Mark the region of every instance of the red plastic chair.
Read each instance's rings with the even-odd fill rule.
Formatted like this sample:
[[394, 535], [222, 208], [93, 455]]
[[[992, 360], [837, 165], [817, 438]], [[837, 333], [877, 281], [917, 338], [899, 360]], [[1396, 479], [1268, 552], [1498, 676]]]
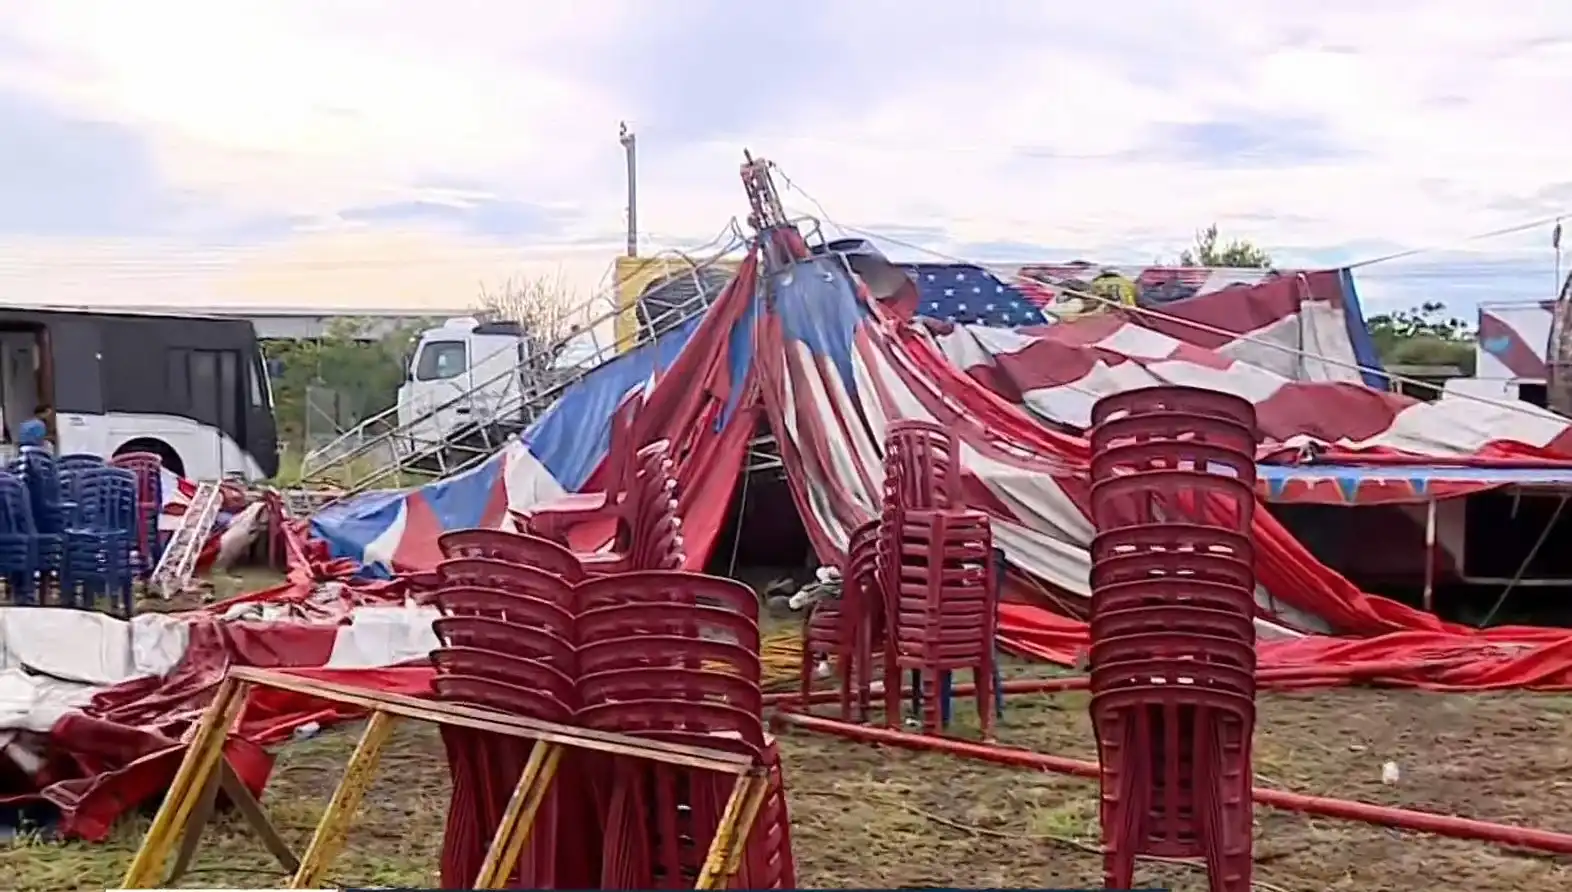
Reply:
[[[802, 625], [799, 676], [800, 709], [811, 711], [811, 696], [814, 676], [817, 670], [821, 654], [828, 654], [834, 661], [839, 674], [842, 695], [841, 716], [843, 720], [850, 720], [851, 674], [854, 660], [853, 617], [840, 600], [824, 600], [811, 605], [805, 613]], [[848, 578], [844, 584], [852, 584]]]
[[1248, 530], [1252, 522], [1256, 496], [1252, 483], [1238, 478], [1192, 471], [1147, 471], [1097, 481], [1091, 488], [1090, 504], [1093, 523], [1100, 532], [1127, 526], [1184, 522], [1217, 526], [1240, 531]]
[[1103, 793], [1101, 818], [1105, 849], [1105, 885], [1129, 887], [1137, 854], [1207, 858], [1212, 890], [1245, 890], [1251, 886], [1250, 743], [1254, 720], [1255, 677], [1253, 552], [1249, 542], [1254, 508], [1255, 408], [1237, 397], [1187, 388], [1150, 388], [1100, 400], [1093, 410], [1091, 515], [1099, 532], [1092, 544], [1091, 712], [1098, 741]]
[[886, 497], [902, 507], [912, 509], [957, 508], [963, 506], [962, 483], [959, 462], [959, 442], [952, 431], [937, 423], [919, 420], [899, 420], [887, 425], [885, 440]]
[[731, 673], [701, 669], [639, 666], [585, 674], [578, 679], [577, 696], [583, 708], [614, 702], [637, 700], [684, 700], [720, 702], [762, 716], [763, 702], [758, 681]]
[[583, 675], [613, 670], [633, 668], [665, 668], [684, 669], [698, 666], [715, 671], [727, 672], [750, 680], [757, 686], [761, 677], [761, 662], [757, 651], [731, 641], [699, 637], [642, 634], [629, 638], [606, 637], [583, 644], [577, 651], [579, 671]]
[[548, 602], [570, 611], [575, 609], [576, 599], [574, 586], [560, 575], [541, 569], [491, 558], [475, 557], [461, 557], [442, 561], [436, 568], [445, 586], [468, 586], [498, 589]]
[[1145, 854], [1163, 857], [1205, 857], [1212, 889], [1221, 892], [1242, 892], [1251, 888], [1252, 857], [1251, 740], [1255, 710], [1251, 696], [1216, 690], [1174, 690], [1165, 686], [1093, 695], [1091, 709], [1097, 734], [1103, 787], [1101, 818], [1105, 858], [1105, 887], [1132, 888], [1135, 857]]
[[693, 572], [662, 570], [641, 570], [611, 576], [587, 579], [575, 588], [581, 611], [632, 603], [671, 603], [713, 605], [757, 621], [759, 608], [757, 595], [747, 586], [733, 580]]
[[669, 442], [662, 440], [643, 447], [636, 453], [628, 491], [614, 515], [616, 522], [613, 540], [608, 550], [581, 558], [586, 571], [597, 576], [644, 570], [679, 570], [684, 562], [680, 520], [677, 515], [677, 482], [670, 474]]
[[1217, 417], [1210, 418], [1174, 412], [1161, 412], [1148, 415], [1131, 415], [1108, 420], [1092, 428], [1089, 438], [1092, 456], [1096, 456], [1119, 449], [1156, 444], [1175, 446], [1182, 444], [1204, 445], [1216, 450], [1253, 459], [1257, 447], [1255, 424]]
[[438, 536], [438, 546], [445, 558], [486, 558], [530, 567], [560, 576], [570, 584], [579, 582], [585, 575], [577, 557], [568, 549], [557, 543], [541, 537], [495, 529], [474, 528], [449, 531]]
[[433, 677], [431, 684], [438, 699], [475, 706], [552, 722], [565, 723], [571, 720], [574, 711], [571, 705], [556, 697], [550, 692], [537, 687], [526, 687], [477, 676], [446, 674], [438, 674]]
[[[434, 597], [436, 604], [447, 615], [433, 620], [433, 629], [440, 639], [446, 629], [456, 635], [467, 629], [463, 634], [482, 634], [482, 630], [491, 629], [498, 635], [513, 634], [514, 628], [534, 628], [549, 634], [552, 640], [562, 642], [571, 648], [575, 640], [575, 618], [564, 609], [548, 602], [499, 590], [474, 587], [452, 587], [439, 590]], [[509, 645], [475, 644], [490, 649], [508, 651]], [[455, 639], [448, 643], [461, 646], [470, 643]]]
[[157, 561], [162, 542], [157, 522], [162, 515], [163, 463], [161, 456], [148, 452], [126, 452], [113, 457], [108, 461], [109, 466], [131, 471], [136, 479], [137, 512], [136, 510], [138, 552], [147, 552], [140, 555], [143, 572], [150, 573]]
[[612, 418], [608, 449], [602, 470], [602, 491], [571, 494], [532, 509], [527, 520], [528, 532], [567, 545], [569, 532], [573, 526], [602, 517], [618, 508], [621, 499], [628, 489], [630, 462], [633, 450], [631, 438], [635, 419], [643, 404], [643, 396], [637, 394], [629, 397]]
[[545, 692], [569, 707], [577, 707], [577, 683], [571, 672], [575, 668], [568, 662], [556, 660], [547, 661], [529, 656], [517, 656], [473, 646], [450, 646], [431, 651], [431, 659], [439, 674], [480, 677], [522, 688], [529, 688]]
[[[447, 725], [442, 731], [453, 783], [442, 857], [443, 885], [469, 889], [477, 875], [490, 840], [499, 826], [501, 814], [534, 744], [530, 741]], [[436, 699], [564, 724], [572, 720], [573, 706], [539, 684], [519, 685], [486, 677], [442, 672], [442, 663], [431, 683]], [[574, 753], [569, 755], [540, 809], [528, 845], [508, 884], [514, 888], [557, 888], [561, 849], [568, 849], [570, 866], [580, 842], [576, 832], [559, 833], [563, 789], [569, 787], [576, 772]], [[583, 869], [567, 876], [584, 876]], [[534, 664], [549, 673], [548, 666]], [[536, 677], [536, 683], [552, 676]]]
[[399, 577], [404, 583], [406, 595], [417, 603], [423, 605], [431, 603], [437, 590], [442, 587], [442, 578], [433, 570], [410, 573]]
[[[991, 737], [995, 715], [993, 690], [998, 600], [992, 568], [976, 563], [975, 557], [991, 555], [992, 545], [985, 514], [933, 510], [903, 512], [896, 537], [886, 533], [882, 557], [888, 643], [885, 648], [885, 680], [886, 720], [892, 724], [899, 720], [901, 669], [917, 671], [916, 693], [925, 705], [922, 722], [929, 733], [938, 733], [948, 706], [940, 701], [941, 674], [963, 668], [972, 670], [981, 727], [984, 737]], [[950, 535], [950, 524], [965, 535]], [[915, 529], [925, 524], [928, 530], [920, 533]]]
[[[1199, 625], [1210, 620], [1227, 624], [1214, 627], [1232, 630], [1252, 628], [1256, 604], [1251, 592], [1235, 585], [1186, 576], [1159, 577], [1107, 585], [1094, 589], [1092, 596], [1092, 619], [1122, 622], [1120, 626], [1098, 624], [1099, 631], [1133, 627], [1133, 623], [1167, 622], [1185, 630], [1199, 629]], [[1137, 611], [1141, 611], [1139, 620], [1134, 619]], [[1128, 620], [1114, 618], [1127, 616]]]
[[649, 635], [668, 636], [678, 638], [705, 638], [733, 643], [755, 654], [759, 652], [761, 642], [758, 624], [745, 616], [723, 608], [672, 602], [653, 602], [616, 605], [587, 610], [577, 617], [576, 628], [579, 642], [585, 647], [603, 640], [632, 638]]
[[1159, 385], [1126, 390], [1100, 398], [1093, 406], [1091, 420], [1093, 428], [1120, 416], [1171, 412], [1203, 417], [1229, 420], [1252, 428], [1256, 427], [1255, 404], [1234, 394], [1209, 389], [1179, 385]]
[[1254, 458], [1250, 455], [1200, 441], [1191, 441], [1182, 443], [1147, 442], [1113, 446], [1095, 453], [1090, 465], [1091, 480], [1095, 483], [1118, 476], [1156, 471], [1182, 470], [1236, 478], [1253, 486], [1256, 474]]
[[1095, 534], [1090, 549], [1093, 564], [1110, 558], [1152, 553], [1166, 556], [1196, 554], [1233, 558], [1248, 565], [1253, 564], [1254, 551], [1248, 533], [1214, 526], [1186, 523], [1162, 523], [1119, 528]]

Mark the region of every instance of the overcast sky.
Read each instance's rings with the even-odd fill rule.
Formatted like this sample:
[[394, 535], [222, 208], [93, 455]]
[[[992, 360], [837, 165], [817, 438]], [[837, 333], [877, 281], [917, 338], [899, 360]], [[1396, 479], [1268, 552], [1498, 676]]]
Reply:
[[640, 138], [640, 225], [648, 246], [694, 247], [747, 211], [736, 170], [745, 146], [776, 161], [793, 184], [788, 206], [958, 258], [1049, 262], [1074, 259], [1141, 264], [1174, 256], [1210, 220], [1269, 249], [1281, 265], [1333, 266], [1415, 248], [1462, 247], [1362, 269], [1362, 294], [1375, 312], [1434, 298], [1469, 316], [1476, 301], [1550, 297], [1556, 272], [1548, 225], [1459, 245], [1467, 236], [1554, 216], [1572, 205], [1572, 3], [1373, 0], [1076, 3], [799, 0], [786, 6], [701, 0], [554, 3], [465, 0], [140, 0], [136, 3], [0, 0], [0, 286], [10, 301], [454, 307], [505, 275], [559, 275], [588, 293], [623, 243], [624, 166], [616, 125], [626, 119]]

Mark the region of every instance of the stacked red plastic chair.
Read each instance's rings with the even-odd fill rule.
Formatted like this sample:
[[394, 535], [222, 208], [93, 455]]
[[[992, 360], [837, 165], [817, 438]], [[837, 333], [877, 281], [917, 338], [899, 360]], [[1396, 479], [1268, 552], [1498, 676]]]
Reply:
[[842, 720], [849, 721], [857, 721], [866, 721], [871, 702], [872, 666], [875, 654], [882, 654], [885, 644], [885, 606], [878, 565], [880, 522], [876, 518], [859, 526], [851, 535], [842, 572], [842, 590], [840, 598], [820, 601], [810, 609], [804, 619], [800, 668], [800, 709], [810, 711], [813, 680], [818, 654], [827, 653], [834, 659], [840, 686], [840, 714]]
[[109, 462], [111, 466], [131, 471], [136, 476], [137, 510], [137, 572], [144, 577], [151, 573], [158, 562], [162, 548], [162, 537], [158, 524], [163, 512], [162, 487], [163, 460], [158, 454], [145, 452], [128, 452], [112, 457]]
[[[753, 889], [795, 888], [795, 871], [780, 754], [764, 727], [757, 598], [750, 588], [731, 580], [678, 571], [648, 570], [591, 578], [579, 586], [579, 710], [574, 721], [584, 727], [742, 753], [756, 760], [769, 774], [769, 788], [746, 843], [735, 887]], [[733, 778], [645, 760], [603, 758], [588, 772], [604, 830], [597, 888], [690, 888], [702, 865], [731, 789]]]
[[941, 677], [956, 669], [972, 669], [983, 737], [991, 738], [994, 718], [993, 691], [998, 592], [991, 564], [992, 536], [986, 513], [963, 509], [959, 444], [946, 428], [930, 422], [905, 420], [890, 424], [885, 441], [886, 482], [880, 527], [879, 578], [885, 601], [885, 681], [886, 721], [893, 726], [900, 721], [901, 672], [915, 671], [914, 694], [920, 698], [923, 728], [937, 734], [948, 712], [949, 702], [941, 702]]
[[1092, 544], [1091, 711], [1101, 761], [1101, 820], [1107, 888], [1131, 888], [1136, 856], [1205, 857], [1213, 892], [1244, 892], [1250, 888], [1252, 848], [1251, 749], [1255, 713], [1254, 578], [1250, 533], [1254, 507], [1256, 425], [1252, 404], [1227, 394], [1181, 387], [1159, 387], [1126, 392], [1099, 400], [1092, 411], [1091, 506], [1097, 533]]
[[627, 465], [632, 449], [633, 425], [643, 401], [642, 396], [634, 395], [613, 415], [606, 459], [600, 473], [601, 490], [570, 494], [532, 510], [525, 516], [513, 513], [514, 520], [519, 529], [564, 544], [569, 544], [571, 531], [576, 526], [615, 514], [630, 486], [632, 475]]
[[612, 542], [608, 550], [577, 556], [588, 575], [614, 574], [639, 569], [677, 569], [683, 565], [681, 522], [678, 515], [677, 482], [674, 477], [669, 442], [662, 440], [644, 446], [632, 456], [627, 491], [604, 516], [614, 523]]
[[[571, 722], [578, 707], [574, 582], [584, 575], [569, 552], [551, 542], [483, 529], [444, 533], [438, 545], [449, 558], [438, 565], [439, 583], [432, 597], [443, 613], [432, 625], [442, 646], [431, 654], [437, 672], [431, 684], [438, 699], [556, 722]], [[442, 885], [467, 889], [475, 880], [508, 798], [535, 744], [529, 741], [445, 725], [443, 732], [453, 784], [441, 864]], [[589, 886], [591, 864], [575, 832], [557, 833], [565, 810], [573, 810], [572, 785], [577, 766], [569, 758], [559, 768], [558, 780], [544, 801], [526, 850], [509, 884], [529, 888], [573, 888]], [[535, 567], [508, 560], [544, 557]]]

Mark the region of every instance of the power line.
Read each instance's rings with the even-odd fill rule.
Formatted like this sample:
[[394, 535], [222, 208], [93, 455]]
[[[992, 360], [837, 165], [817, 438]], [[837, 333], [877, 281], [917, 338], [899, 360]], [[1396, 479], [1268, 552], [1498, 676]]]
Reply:
[[[1380, 375], [1391, 381], [1428, 387], [1433, 385], [1385, 370], [1334, 359], [1293, 347], [1268, 341], [1249, 334], [1236, 332], [1213, 325], [1174, 316], [1155, 308], [1128, 305], [1116, 298], [1107, 296], [1070, 284], [1056, 284], [1056, 288], [1077, 298], [1094, 301], [1104, 306], [1212, 334], [1286, 353], [1301, 359], [1309, 358], [1328, 365], [1362, 373], [1368, 372]], [[835, 222], [817, 200], [782, 175], [788, 187], [802, 194], [824, 214], [824, 220], [839, 230], [877, 239], [933, 255], [953, 263], [988, 268], [988, 264], [957, 257], [910, 242], [858, 227]], [[1548, 411], [1525, 404], [1517, 404], [1455, 391], [1452, 396], [1543, 420]]]

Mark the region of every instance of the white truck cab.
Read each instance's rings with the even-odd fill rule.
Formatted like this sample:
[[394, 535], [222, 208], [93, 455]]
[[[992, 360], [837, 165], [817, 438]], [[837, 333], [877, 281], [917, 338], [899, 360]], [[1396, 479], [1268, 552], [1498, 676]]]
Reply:
[[522, 426], [522, 370], [527, 365], [529, 344], [517, 322], [486, 322], [474, 317], [458, 317], [422, 333], [416, 343], [397, 398], [399, 428], [408, 434], [406, 448], [422, 450], [444, 439], [487, 428], [509, 429]]

